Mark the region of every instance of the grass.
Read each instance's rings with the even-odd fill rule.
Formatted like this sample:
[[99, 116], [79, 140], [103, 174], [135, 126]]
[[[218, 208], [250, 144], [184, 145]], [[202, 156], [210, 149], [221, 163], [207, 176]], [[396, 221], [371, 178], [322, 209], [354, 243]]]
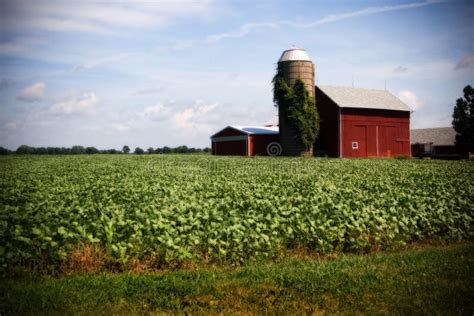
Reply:
[[0, 314], [106, 314], [153, 313], [236, 314], [262, 313], [279, 314], [307, 313], [422, 314], [457, 314], [472, 315], [474, 311], [474, 242], [466, 242], [442, 246], [424, 245], [397, 252], [386, 252], [367, 255], [341, 255], [321, 258], [299, 256], [284, 259], [279, 262], [255, 262], [242, 267], [211, 267], [140, 274], [135, 273], [66, 275], [59, 277], [41, 276], [37, 274], [0, 280]]

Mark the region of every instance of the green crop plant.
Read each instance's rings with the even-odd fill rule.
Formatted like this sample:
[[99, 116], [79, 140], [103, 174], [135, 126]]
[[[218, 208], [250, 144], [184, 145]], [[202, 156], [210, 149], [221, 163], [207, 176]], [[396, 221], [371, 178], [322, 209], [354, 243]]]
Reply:
[[257, 158], [198, 156], [106, 156], [97, 155], [62, 157], [0, 157], [0, 262], [4, 271], [17, 266], [60, 266], [79, 245], [91, 245], [103, 252], [113, 266], [123, 266], [135, 260], [147, 260], [156, 265], [176, 264], [188, 262], [224, 262], [239, 264], [255, 259], [279, 257], [295, 248], [304, 247], [317, 253], [344, 252], [362, 252], [394, 246], [425, 239], [455, 240], [470, 239], [474, 236], [474, 163], [467, 161], [435, 161], [376, 159]]

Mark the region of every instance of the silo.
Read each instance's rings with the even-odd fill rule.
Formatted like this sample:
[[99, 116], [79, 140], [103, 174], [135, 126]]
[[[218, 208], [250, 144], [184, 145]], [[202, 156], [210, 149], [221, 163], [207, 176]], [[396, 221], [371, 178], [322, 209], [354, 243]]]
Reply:
[[[278, 66], [281, 70], [285, 81], [291, 86], [293, 86], [298, 78], [302, 80], [305, 84], [310, 96], [314, 97], [315, 87], [314, 83], [315, 73], [315, 67], [308, 55], [304, 49], [293, 46], [289, 49], [283, 52], [278, 62]], [[279, 125], [280, 143], [282, 147], [282, 155], [289, 156], [299, 156], [306, 153], [304, 146], [298, 141], [296, 131], [285, 119], [285, 109], [279, 108]]]

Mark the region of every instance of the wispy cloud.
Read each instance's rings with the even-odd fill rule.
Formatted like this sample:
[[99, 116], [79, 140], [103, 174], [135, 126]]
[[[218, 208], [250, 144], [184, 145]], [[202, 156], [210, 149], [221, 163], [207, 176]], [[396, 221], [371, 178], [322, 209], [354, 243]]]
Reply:
[[199, 40], [181, 40], [176, 43], [175, 48], [179, 49], [186, 48], [193, 46], [197, 44], [203, 44], [216, 42], [224, 39], [231, 38], [240, 38], [245, 36], [255, 29], [264, 28], [276, 28], [281, 25], [278, 23], [246, 23], [241, 25], [239, 29], [235, 31], [224, 33], [220, 33], [209, 35], [203, 39]]
[[85, 92], [79, 95], [71, 97], [68, 99], [54, 104], [50, 106], [49, 111], [51, 114], [60, 115], [64, 115], [79, 114], [86, 113], [94, 111], [98, 104], [99, 100], [98, 96], [93, 92]]
[[419, 110], [420, 107], [423, 106], [423, 103], [418, 97], [415, 93], [409, 90], [403, 90], [398, 93], [398, 96], [400, 100], [406, 104], [414, 111]]
[[178, 49], [187, 48], [199, 44], [207, 44], [230, 38], [240, 38], [245, 36], [254, 30], [264, 28], [278, 28], [284, 26], [288, 26], [296, 28], [311, 28], [326, 24], [332, 23], [353, 18], [378, 14], [386, 12], [405, 10], [413, 9], [427, 6], [447, 1], [445, 0], [425, 0], [427, 1], [409, 3], [405, 4], [369, 7], [354, 11], [336, 14], [331, 14], [314, 21], [304, 23], [300, 22], [290, 21], [262, 22], [252, 22], [241, 25], [237, 30], [209, 35], [202, 39], [177, 41], [175, 48]]
[[1, 1], [1, 8], [2, 28], [15, 31], [24, 30], [36, 31], [41, 30], [61, 32], [76, 32], [106, 34], [112, 34], [117, 33], [124, 28], [142, 28], [162, 26], [178, 18], [193, 16], [202, 16], [208, 14], [213, 7], [212, 1], [187, 0], [183, 2], [167, 0], [156, 1], [143, 1], [137, 0], [133, 1], [70, 1], [66, 2], [39, 0], [22, 0], [10, 1]]
[[133, 95], [151, 95], [159, 93], [163, 91], [164, 89], [163, 87], [159, 86], [157, 87], [146, 88], [140, 89], [138, 90], [133, 93]]
[[40, 83], [31, 84], [33, 85], [26, 87], [20, 91], [16, 98], [17, 100], [25, 102], [38, 102], [42, 100], [46, 86], [46, 84], [42, 82], [38, 82]]
[[109, 56], [108, 56], [94, 60], [89, 61], [81, 64], [73, 68], [72, 72], [81, 72], [79, 71], [95, 68], [99, 66], [104, 65], [123, 60], [133, 55], [136, 55], [133, 53], [121, 53]]
[[395, 68], [393, 70], [394, 73], [398, 73], [398, 74], [402, 73], [406, 73], [408, 72], [408, 68], [403, 66], [399, 66], [401, 65], [398, 66]]
[[474, 69], [474, 54], [469, 54], [471, 55], [466, 55], [464, 56], [456, 63], [455, 70], [468, 69]]

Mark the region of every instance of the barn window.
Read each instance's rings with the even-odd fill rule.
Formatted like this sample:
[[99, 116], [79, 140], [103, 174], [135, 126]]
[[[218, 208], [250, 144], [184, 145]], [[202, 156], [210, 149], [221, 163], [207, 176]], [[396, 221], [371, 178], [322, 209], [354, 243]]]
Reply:
[[352, 149], [358, 149], [358, 142], [352, 142]]

